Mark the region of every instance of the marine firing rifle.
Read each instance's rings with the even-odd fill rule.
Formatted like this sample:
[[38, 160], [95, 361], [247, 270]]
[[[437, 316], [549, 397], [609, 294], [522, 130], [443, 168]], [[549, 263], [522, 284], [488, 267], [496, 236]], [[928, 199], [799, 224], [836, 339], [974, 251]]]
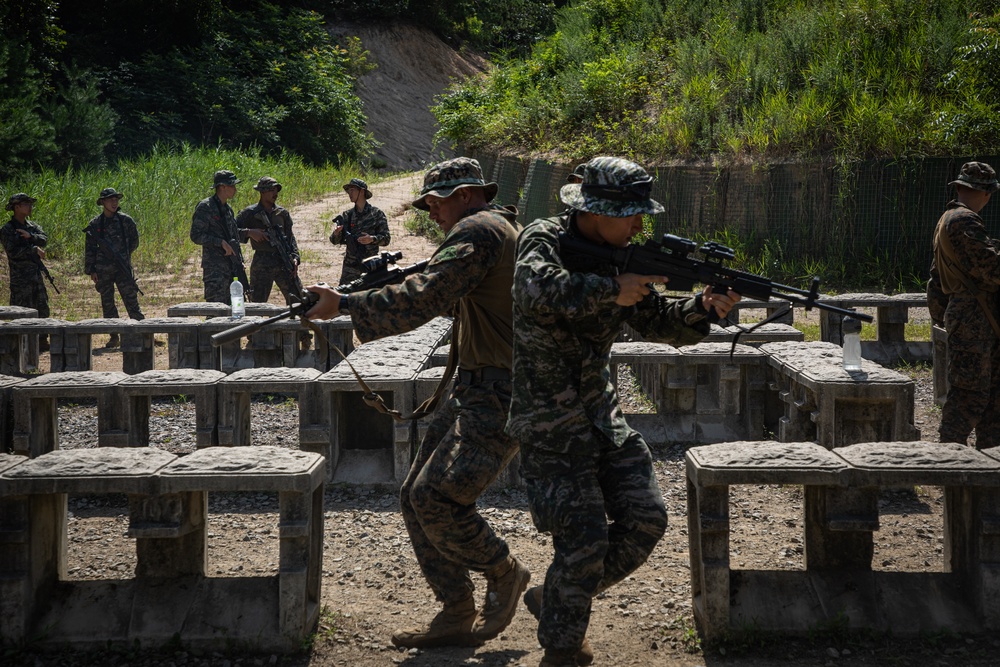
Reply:
[[695, 241], [665, 233], [661, 242], [650, 240], [641, 245], [632, 245], [622, 248], [597, 245], [561, 232], [559, 236], [560, 247], [573, 253], [583, 254], [614, 264], [623, 273], [665, 276], [669, 278], [668, 288], [673, 291], [687, 292], [698, 284], [710, 285], [715, 293], [725, 294], [729, 289], [741, 295], [767, 301], [773, 297], [803, 306], [808, 310], [814, 308], [853, 317], [869, 323], [873, 321], [873, 316], [819, 301], [819, 278], [813, 278], [808, 291], [773, 282], [765, 277], [723, 266], [723, 262], [733, 260], [735, 255], [733, 249], [712, 241], [699, 247]]
[[99, 234], [93, 234], [89, 226], [83, 230], [85, 234], [95, 242], [103, 253], [116, 264], [118, 268], [134, 286], [140, 295], [145, 295], [139, 286], [135, 277], [130, 263], [113, 245], [102, 240]]
[[[337, 286], [336, 291], [345, 294], [367, 289], [373, 289], [402, 282], [406, 276], [423, 271], [429, 262], [425, 260], [408, 266], [399, 267], [396, 263], [403, 257], [402, 252], [387, 252], [371, 257], [362, 262], [368, 271], [354, 281]], [[287, 310], [259, 322], [248, 322], [211, 336], [212, 345], [220, 346], [255, 332], [267, 325], [288, 318], [300, 317], [318, 302], [318, 294], [303, 290], [300, 299]]]

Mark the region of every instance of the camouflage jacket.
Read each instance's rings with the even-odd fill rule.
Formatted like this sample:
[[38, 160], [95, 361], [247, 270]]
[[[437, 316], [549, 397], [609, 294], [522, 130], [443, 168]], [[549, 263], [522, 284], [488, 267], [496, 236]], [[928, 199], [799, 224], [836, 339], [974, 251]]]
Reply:
[[[360, 213], [353, 206], [334, 218], [334, 224], [344, 226], [340, 233], [334, 231], [330, 237], [330, 242], [336, 245], [341, 244], [347, 244], [347, 253], [360, 260], [365, 259], [378, 253], [378, 247], [388, 245], [391, 238], [387, 220], [385, 214], [379, 209], [366, 202], [365, 206]], [[366, 233], [375, 238], [374, 242], [366, 245], [357, 243], [356, 238]]]
[[139, 236], [136, 223], [132, 218], [120, 211], [116, 211], [115, 215], [110, 218], [100, 214], [89, 222], [88, 226], [85, 230], [85, 274], [95, 274], [97, 265], [110, 266], [117, 266], [116, 261], [102, 250], [93, 236], [98, 236], [102, 244], [109, 245], [111, 250], [120, 254], [127, 264], [131, 265], [131, 256], [138, 246], [139, 242]]
[[[961, 298], [975, 300], [973, 295], [966, 288], [963, 275], [979, 290], [990, 293], [991, 297], [1000, 289], [1000, 249], [996, 240], [989, 238], [982, 217], [957, 201], [952, 201], [937, 223], [933, 240], [934, 256], [931, 266], [928, 287], [929, 308], [932, 319], [939, 324], [944, 320], [944, 310], [955, 295], [962, 295]], [[941, 234], [946, 234], [952, 249], [950, 257], [941, 243]]]
[[[45, 247], [47, 243], [47, 236], [40, 226], [27, 219], [23, 225], [19, 224], [15, 218], [11, 218], [0, 230], [0, 241], [7, 255], [11, 275], [18, 273], [37, 273], [35, 261], [38, 257], [36, 247]], [[31, 238], [25, 239], [15, 231], [21, 228], [29, 232]]]
[[232, 209], [228, 203], [224, 204], [214, 195], [199, 202], [193, 215], [190, 237], [193, 242], [202, 246], [202, 267], [214, 264], [228, 263], [221, 248], [222, 241], [227, 241], [242, 262], [241, 243], [246, 243], [248, 239], [246, 231], [238, 229]]
[[512, 225], [513, 214], [498, 207], [467, 211], [451, 230], [432, 256], [424, 272], [408, 276], [402, 283], [350, 295], [348, 302], [355, 332], [362, 342], [411, 330], [438, 316], [452, 315], [457, 307], [460, 320], [459, 351], [459, 367], [471, 370], [488, 366], [510, 369], [512, 356], [511, 305], [511, 286], [517, 232]]
[[[239, 229], [259, 229], [267, 231], [271, 226], [278, 226], [287, 243], [291, 261], [297, 265], [300, 257], [298, 247], [292, 228], [293, 224], [289, 212], [283, 207], [276, 205], [270, 213], [259, 203], [242, 209], [236, 219], [236, 224]], [[250, 239], [251, 246], [256, 253], [277, 253], [277, 249], [268, 241], [260, 242]]]
[[[620, 447], [633, 432], [625, 421], [611, 377], [610, 348], [626, 322], [649, 341], [680, 345], [697, 343], [709, 332], [709, 321], [698, 296], [679, 300], [651, 294], [633, 308], [615, 304], [620, 289], [613, 278], [619, 271], [612, 265], [592, 258], [561, 253], [557, 234], [562, 231], [577, 234], [571, 213], [552, 218], [539, 219], [525, 227], [518, 241], [513, 292], [514, 304], [514, 390], [507, 432], [518, 441], [552, 452], [587, 455], [611, 445]], [[592, 443], [589, 451], [569, 451], [574, 443]]]

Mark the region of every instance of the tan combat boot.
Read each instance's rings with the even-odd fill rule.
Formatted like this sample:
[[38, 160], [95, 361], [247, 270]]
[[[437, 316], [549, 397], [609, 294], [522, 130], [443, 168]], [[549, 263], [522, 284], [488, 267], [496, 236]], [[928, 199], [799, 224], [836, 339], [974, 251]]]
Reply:
[[474, 599], [470, 596], [462, 601], [445, 605], [443, 610], [436, 615], [426, 627], [398, 630], [394, 632], [391, 639], [393, 644], [398, 647], [415, 648], [429, 648], [447, 646], [479, 646], [483, 643], [473, 635], [472, 629], [477, 616]]
[[485, 604], [476, 620], [474, 631], [476, 637], [483, 641], [495, 638], [509, 625], [516, 611], [518, 599], [527, 586], [530, 579], [530, 572], [513, 557], [509, 556], [500, 565], [485, 574], [488, 584]]
[[[523, 598], [526, 607], [535, 618], [539, 620], [542, 603], [543, 586], [536, 586], [527, 590]], [[594, 653], [587, 639], [585, 637], [582, 644], [575, 654], [575, 665], [582, 666], [590, 665], [594, 659]]]

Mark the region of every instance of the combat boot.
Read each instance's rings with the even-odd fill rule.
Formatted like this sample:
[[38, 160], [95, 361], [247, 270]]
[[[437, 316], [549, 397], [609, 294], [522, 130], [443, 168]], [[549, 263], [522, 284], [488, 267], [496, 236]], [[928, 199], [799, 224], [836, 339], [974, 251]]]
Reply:
[[575, 655], [576, 651], [572, 649], [545, 649], [544, 655], [538, 667], [576, 667], [577, 664]]
[[104, 347], [107, 348], [116, 348], [120, 347], [120, 339], [119, 334], [115, 333], [111, 333], [108, 341]]
[[527, 586], [530, 579], [530, 572], [513, 557], [509, 555], [505, 561], [485, 574], [488, 583], [485, 604], [475, 622], [474, 634], [483, 641], [493, 639], [509, 625], [516, 611], [518, 599]]
[[[543, 586], [536, 586], [527, 590], [523, 598], [526, 607], [535, 618], [539, 620], [542, 602]], [[594, 659], [594, 653], [587, 639], [585, 637], [575, 656], [575, 665], [582, 666], [590, 665]]]
[[447, 646], [480, 646], [483, 642], [477, 639], [472, 632], [474, 623], [477, 617], [474, 598], [471, 596], [458, 602], [445, 605], [443, 610], [436, 615], [426, 627], [398, 630], [393, 633], [391, 640], [396, 647], [417, 648], [429, 648]]

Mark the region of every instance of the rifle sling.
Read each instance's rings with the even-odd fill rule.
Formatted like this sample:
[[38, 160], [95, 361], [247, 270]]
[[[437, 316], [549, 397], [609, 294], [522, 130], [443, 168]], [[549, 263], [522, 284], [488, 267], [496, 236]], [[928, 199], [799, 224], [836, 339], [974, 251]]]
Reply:
[[975, 297], [992, 328], [996, 336], [1000, 339], [1000, 327], [985, 293], [977, 287], [970, 277], [954, 259], [954, 247], [946, 231], [943, 228], [937, 236], [942, 252], [942, 256], [948, 263], [949, 267], [953, 269], [959, 277], [966, 289]]

